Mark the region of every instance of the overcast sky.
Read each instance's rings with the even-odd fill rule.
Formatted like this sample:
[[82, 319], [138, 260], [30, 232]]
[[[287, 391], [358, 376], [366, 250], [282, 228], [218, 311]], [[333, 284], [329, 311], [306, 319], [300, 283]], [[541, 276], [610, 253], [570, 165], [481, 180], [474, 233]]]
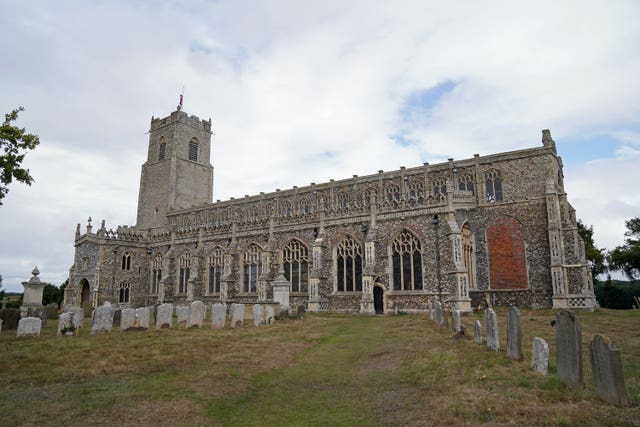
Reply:
[[0, 210], [0, 272], [5, 290], [21, 292], [36, 264], [43, 280], [58, 285], [64, 281], [72, 264], [75, 226], [91, 216], [96, 224], [105, 218], [108, 228], [135, 224], [140, 168], [146, 157], [150, 116], [163, 117], [174, 111], [184, 85], [184, 111], [213, 121], [214, 200], [372, 173], [440, 161], [539, 146], [542, 129], [550, 129], [564, 162], [566, 190], [579, 218], [594, 227], [597, 246], [608, 249], [623, 243], [624, 220], [640, 214], [640, 2], [634, 1], [441, 1], [216, 1], [0, 1], [0, 114], [24, 105], [18, 124], [41, 137], [41, 145], [25, 159], [36, 182], [30, 187], [14, 183]]

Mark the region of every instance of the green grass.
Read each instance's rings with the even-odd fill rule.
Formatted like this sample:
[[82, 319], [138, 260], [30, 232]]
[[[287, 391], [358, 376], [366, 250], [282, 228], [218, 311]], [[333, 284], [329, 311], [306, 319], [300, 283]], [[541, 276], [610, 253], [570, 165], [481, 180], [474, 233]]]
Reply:
[[[269, 327], [247, 327], [235, 330], [183, 329], [123, 333], [117, 330], [107, 335], [90, 336], [86, 328], [76, 337], [55, 337], [55, 321], [48, 325], [40, 338], [15, 339], [15, 330], [0, 333], [0, 425], [251, 425], [270, 426], [293, 425], [581, 425], [640, 425], [640, 311], [599, 310], [595, 313], [579, 313], [583, 328], [585, 387], [579, 391], [557, 382], [552, 373], [544, 377], [529, 369], [532, 337], [539, 336], [547, 340], [554, 355], [555, 331], [549, 324], [556, 314], [550, 310], [534, 311], [522, 310], [524, 360], [515, 362], [470, 340], [456, 339], [423, 316], [373, 317], [308, 313], [304, 321], [283, 321]], [[593, 397], [587, 346], [595, 333], [610, 336], [621, 351], [631, 406], [615, 408]], [[506, 345], [506, 310], [498, 310], [502, 348]], [[469, 331], [479, 314], [462, 319]], [[555, 372], [555, 361], [552, 356], [551, 371]]]

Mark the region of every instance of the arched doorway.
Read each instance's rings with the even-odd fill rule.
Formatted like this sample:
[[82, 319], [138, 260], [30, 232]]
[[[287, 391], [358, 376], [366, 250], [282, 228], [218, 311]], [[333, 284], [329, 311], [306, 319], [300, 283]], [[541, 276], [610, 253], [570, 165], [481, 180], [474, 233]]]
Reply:
[[78, 304], [83, 310], [86, 317], [90, 314], [91, 306], [91, 302], [90, 285], [86, 279], [82, 279], [80, 283], [79, 304]]
[[374, 305], [374, 309], [376, 314], [384, 314], [384, 291], [382, 287], [380, 286], [374, 286], [373, 291]]

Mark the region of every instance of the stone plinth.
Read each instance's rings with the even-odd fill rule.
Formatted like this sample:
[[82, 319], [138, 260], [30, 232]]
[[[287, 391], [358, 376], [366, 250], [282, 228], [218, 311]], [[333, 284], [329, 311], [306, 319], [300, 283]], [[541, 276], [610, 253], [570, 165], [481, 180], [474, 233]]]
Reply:
[[22, 282], [24, 289], [23, 302], [20, 309], [23, 316], [27, 316], [31, 308], [37, 308], [42, 307], [42, 303], [43, 291], [46, 284], [37, 277], [40, 273], [37, 267], [35, 267], [32, 272], [32, 276], [28, 282]]
[[274, 302], [279, 303], [281, 309], [290, 309], [290, 301], [291, 283], [284, 278], [284, 276], [280, 275], [272, 282], [273, 298]]

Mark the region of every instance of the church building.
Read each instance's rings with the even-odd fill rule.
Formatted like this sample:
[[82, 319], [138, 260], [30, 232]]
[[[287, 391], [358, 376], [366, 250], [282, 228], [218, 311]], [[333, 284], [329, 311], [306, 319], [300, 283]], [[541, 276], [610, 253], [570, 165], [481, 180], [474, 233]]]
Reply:
[[177, 109], [165, 118], [151, 118], [147, 160], [142, 166], [136, 225], [107, 229], [104, 219], [98, 229], [89, 222], [83, 233], [78, 223], [75, 238], [75, 255], [65, 294], [65, 304], [91, 309], [106, 302], [123, 307], [149, 306], [165, 302], [245, 303], [276, 302], [293, 307], [303, 304], [311, 311], [330, 311], [372, 314], [425, 311], [428, 301], [441, 300], [448, 308], [469, 311], [481, 304], [587, 309], [594, 309], [596, 302], [583, 242], [577, 232], [575, 209], [568, 203], [563, 181], [563, 165], [549, 131], [542, 131], [542, 144], [533, 148], [418, 166], [328, 182], [222, 201], [212, 202], [214, 169], [210, 162], [212, 123]]

